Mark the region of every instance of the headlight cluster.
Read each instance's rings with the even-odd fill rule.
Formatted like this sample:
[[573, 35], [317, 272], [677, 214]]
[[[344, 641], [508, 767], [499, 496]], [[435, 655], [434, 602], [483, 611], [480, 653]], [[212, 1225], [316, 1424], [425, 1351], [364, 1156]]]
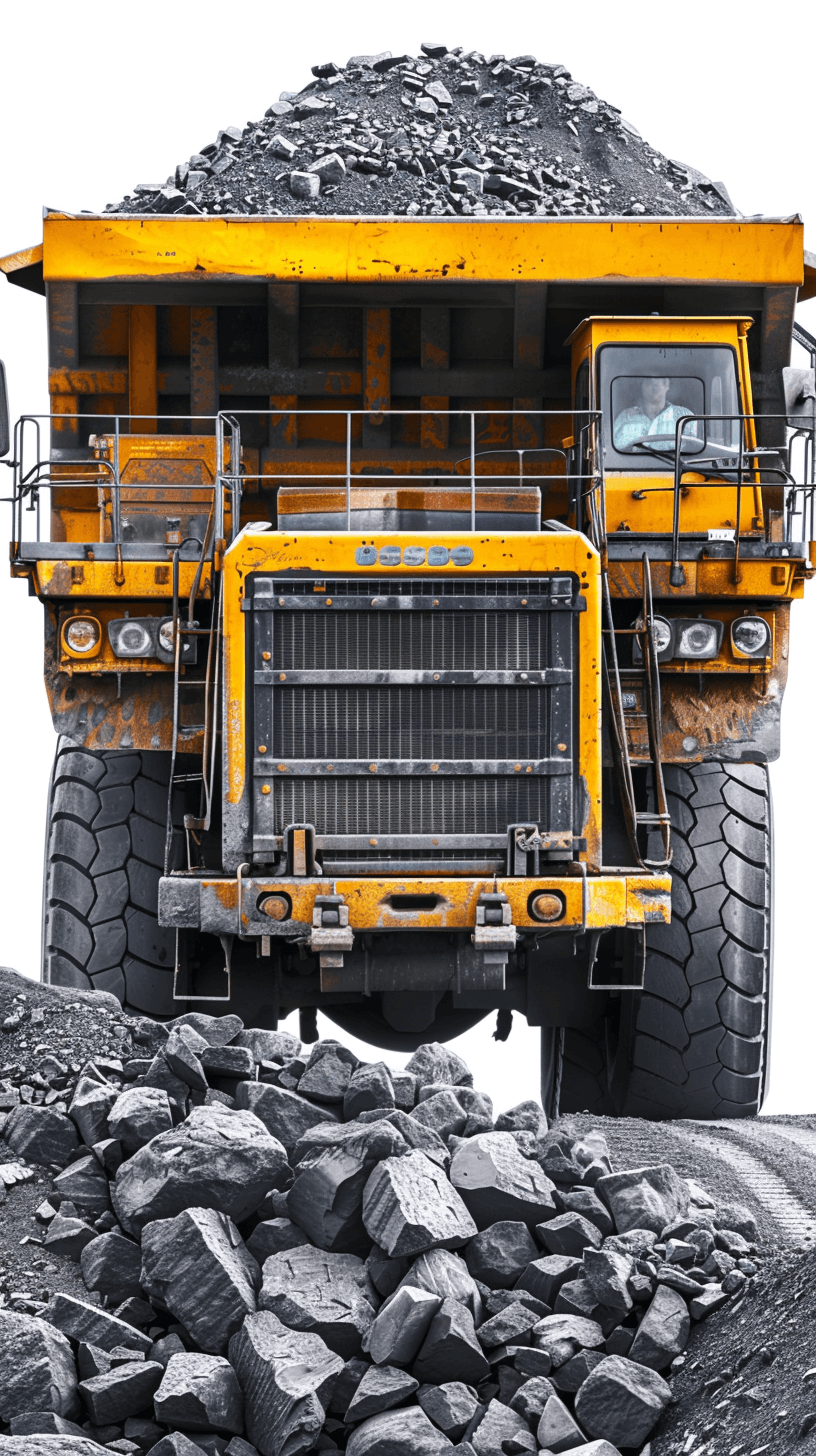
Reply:
[[[136, 618], [130, 617], [111, 621], [108, 625], [108, 638], [115, 657], [127, 659], [155, 658], [166, 663], [174, 662], [174, 639], [172, 618], [161, 619], [156, 617]], [[196, 639], [182, 636], [181, 659], [184, 664], [196, 662]]]
[[[659, 662], [675, 659], [711, 660], [719, 655], [724, 634], [724, 623], [714, 619], [698, 618], [690, 619], [655, 616], [653, 620], [653, 633], [656, 655]], [[771, 630], [765, 619], [757, 616], [746, 616], [733, 622], [730, 629], [731, 649], [737, 658], [763, 658], [769, 655], [771, 644]], [[640, 663], [643, 659], [642, 647], [638, 637], [633, 637], [633, 662]], [[634, 625], [639, 628], [644, 624], [640, 616]]]

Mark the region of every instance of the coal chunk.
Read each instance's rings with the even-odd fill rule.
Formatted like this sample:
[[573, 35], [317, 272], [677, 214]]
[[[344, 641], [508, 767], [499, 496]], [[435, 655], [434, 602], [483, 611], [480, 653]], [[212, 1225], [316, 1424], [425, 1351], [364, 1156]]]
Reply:
[[283, 1146], [289, 1155], [293, 1152], [299, 1138], [312, 1127], [334, 1120], [335, 1114], [326, 1107], [318, 1107], [297, 1093], [275, 1085], [242, 1081], [238, 1086], [235, 1096], [236, 1107], [254, 1113], [269, 1131]]
[[580, 1134], [567, 1123], [550, 1131], [541, 1141], [540, 1159], [542, 1167], [555, 1182], [572, 1186], [576, 1185], [595, 1186], [600, 1178], [612, 1172], [610, 1155], [606, 1139], [596, 1129]]
[[459, 1248], [477, 1233], [476, 1227], [462, 1199], [435, 1164], [421, 1152], [413, 1151], [402, 1157], [388, 1158], [374, 1169], [366, 1185], [363, 1201], [363, 1221], [371, 1239], [393, 1257], [420, 1253], [431, 1248]]
[[247, 1436], [263, 1456], [286, 1456], [311, 1449], [322, 1428], [334, 1385], [343, 1369], [343, 1362], [317, 1334], [296, 1332], [283, 1325], [269, 1310], [248, 1316], [229, 1344], [229, 1360], [237, 1375], [244, 1397]]
[[464, 1060], [448, 1047], [439, 1043], [428, 1043], [419, 1047], [406, 1064], [405, 1070], [416, 1077], [418, 1086], [422, 1087], [430, 1083], [447, 1083], [454, 1086], [459, 1085], [473, 1086], [473, 1077]]
[[456, 1300], [447, 1298], [435, 1315], [412, 1368], [412, 1373], [421, 1383], [430, 1382], [462, 1381], [467, 1384], [477, 1384], [488, 1375], [490, 1367], [477, 1338], [472, 1315], [466, 1307]]
[[556, 1298], [562, 1287], [579, 1276], [583, 1268], [581, 1258], [560, 1254], [553, 1254], [531, 1261], [519, 1277], [515, 1287], [520, 1290], [525, 1290], [549, 1306], [553, 1306]]
[[63, 1199], [68, 1200], [84, 1213], [96, 1219], [110, 1209], [109, 1179], [93, 1153], [89, 1152], [73, 1160], [67, 1168], [54, 1179], [54, 1191]]
[[543, 1449], [557, 1453], [581, 1448], [585, 1442], [584, 1433], [566, 1406], [555, 1393], [547, 1402], [541, 1415], [536, 1432], [538, 1441]]
[[306, 1233], [288, 1218], [280, 1217], [259, 1222], [246, 1242], [247, 1250], [262, 1268], [266, 1258], [309, 1243]]
[[22, 1104], [18, 1104], [8, 1113], [3, 1130], [3, 1137], [14, 1153], [32, 1163], [47, 1166], [54, 1164], [63, 1167], [78, 1147], [79, 1141], [75, 1125], [69, 1117], [53, 1108]]
[[329, 1252], [352, 1253], [365, 1257], [370, 1250], [373, 1236], [368, 1232], [364, 1218], [364, 1199], [369, 1180], [374, 1170], [405, 1144], [399, 1133], [388, 1123], [378, 1122], [367, 1127], [357, 1127], [353, 1135], [341, 1145], [328, 1148], [312, 1157], [304, 1157], [296, 1166], [294, 1182], [287, 1196], [287, 1211], [316, 1246]]
[[488, 1227], [473, 1238], [465, 1250], [465, 1258], [471, 1274], [492, 1289], [511, 1289], [529, 1264], [537, 1258], [538, 1250], [527, 1225], [517, 1221], [500, 1221]]
[[560, 1255], [574, 1258], [581, 1257], [586, 1248], [598, 1249], [604, 1240], [598, 1228], [578, 1213], [564, 1213], [541, 1225], [538, 1236], [550, 1255]]
[[0, 1419], [7, 1422], [25, 1412], [42, 1411], [69, 1418], [79, 1413], [75, 1362], [68, 1339], [48, 1322], [30, 1315], [0, 1308]]
[[153, 1139], [119, 1169], [112, 1192], [113, 1206], [123, 1228], [132, 1235], [140, 1232], [148, 1222], [172, 1216], [191, 1206], [215, 1208], [239, 1222], [260, 1206], [268, 1191], [277, 1186], [288, 1166], [284, 1148], [250, 1112], [230, 1112], [218, 1105], [195, 1108], [180, 1126]]
[[107, 1119], [110, 1111], [120, 1095], [119, 1088], [110, 1083], [91, 1066], [86, 1068], [80, 1076], [74, 1091], [69, 1108], [69, 1115], [76, 1127], [83, 1142], [89, 1147], [108, 1136]]
[[97, 1237], [83, 1249], [80, 1259], [81, 1270], [86, 1287], [103, 1295], [118, 1304], [131, 1297], [139, 1297], [141, 1293], [141, 1253], [139, 1245], [115, 1231]]
[[631, 1360], [660, 1372], [669, 1367], [673, 1359], [683, 1351], [688, 1341], [690, 1326], [689, 1309], [682, 1294], [666, 1285], [659, 1285], [649, 1306], [639, 1325], [628, 1354]]
[[548, 1401], [555, 1392], [552, 1382], [545, 1376], [537, 1376], [525, 1380], [509, 1402], [511, 1408], [521, 1414], [531, 1427], [535, 1428]]
[[523, 1157], [510, 1132], [478, 1134], [457, 1150], [451, 1162], [450, 1179], [481, 1230], [501, 1221], [521, 1221], [531, 1228], [555, 1215], [555, 1207], [552, 1196], [554, 1186], [536, 1162]]
[[452, 1443], [432, 1423], [424, 1411], [416, 1406], [407, 1410], [381, 1413], [362, 1423], [352, 1434], [346, 1447], [347, 1456], [439, 1456], [452, 1450]]
[[633, 1300], [627, 1284], [636, 1270], [632, 1257], [613, 1250], [594, 1249], [588, 1246], [584, 1251], [583, 1260], [584, 1273], [599, 1303], [624, 1317], [632, 1307]]
[[442, 1305], [442, 1297], [427, 1290], [404, 1284], [382, 1308], [374, 1321], [366, 1341], [366, 1348], [375, 1364], [409, 1365], [419, 1352], [434, 1317]]
[[467, 1306], [476, 1316], [481, 1300], [479, 1289], [462, 1257], [450, 1251], [442, 1249], [433, 1249], [419, 1256], [402, 1282], [426, 1289], [444, 1299], [452, 1298]]
[[609, 1440], [618, 1446], [637, 1447], [648, 1438], [671, 1398], [671, 1389], [665, 1380], [655, 1371], [621, 1356], [607, 1356], [587, 1377], [576, 1396], [575, 1413], [578, 1420], [590, 1436]]
[[514, 1447], [514, 1451], [525, 1450], [536, 1451], [536, 1443], [523, 1416], [497, 1399], [491, 1399], [487, 1409], [470, 1437], [471, 1443], [478, 1456], [494, 1456], [495, 1451], [504, 1451], [504, 1442], [522, 1436], [524, 1439], [519, 1447]]
[[154, 1408], [157, 1420], [168, 1426], [191, 1431], [212, 1431], [240, 1435], [244, 1428], [244, 1400], [235, 1372], [225, 1358], [206, 1354], [184, 1353], [171, 1356], [154, 1396]]
[[475, 1390], [470, 1386], [460, 1381], [450, 1381], [438, 1385], [430, 1384], [420, 1386], [417, 1396], [418, 1403], [437, 1427], [453, 1442], [461, 1439], [479, 1408], [479, 1400]]
[[191, 1208], [171, 1219], [158, 1220], [147, 1225], [142, 1233], [142, 1285], [147, 1294], [155, 1298], [181, 1321], [204, 1351], [211, 1354], [222, 1354], [230, 1337], [240, 1326], [247, 1314], [254, 1313], [257, 1307], [256, 1291], [260, 1281], [260, 1269], [245, 1247], [236, 1227], [229, 1217], [212, 1209]]
[[164, 1374], [164, 1368], [157, 1362], [135, 1361], [126, 1364], [118, 1365], [106, 1373], [95, 1376], [80, 1383], [79, 1390], [91, 1421], [98, 1427], [117, 1423], [149, 1406]]
[[[394, 1087], [389, 1069], [384, 1063], [363, 1064], [353, 1072], [344, 1096], [343, 1107], [344, 1116], [348, 1122], [365, 1111], [379, 1109], [392, 1109], [395, 1105]], [[321, 169], [320, 174], [323, 180], [331, 180], [326, 171], [326, 159], [313, 165]]]
[[374, 1322], [374, 1309], [367, 1295], [374, 1296], [363, 1261], [354, 1255], [330, 1253], [306, 1245], [268, 1257], [263, 1267], [263, 1282], [259, 1298], [259, 1308], [271, 1310], [290, 1329], [317, 1332], [330, 1348], [347, 1360], [358, 1353]]
[[670, 1164], [661, 1164], [604, 1176], [598, 1181], [597, 1190], [609, 1207], [618, 1234], [634, 1229], [648, 1229], [659, 1235], [665, 1227], [686, 1213], [689, 1203], [689, 1189]]
[[393, 1366], [369, 1367], [358, 1386], [346, 1412], [346, 1423], [357, 1423], [403, 1403], [418, 1389], [418, 1382], [406, 1372]]
[[65, 1294], [57, 1293], [51, 1296], [42, 1318], [73, 1340], [87, 1343], [109, 1351], [121, 1346], [147, 1354], [152, 1342], [149, 1336], [105, 1310]]
[[173, 1122], [170, 1100], [165, 1089], [156, 1087], [135, 1087], [124, 1090], [113, 1104], [108, 1117], [108, 1127], [111, 1137], [119, 1141], [126, 1155], [131, 1156], [154, 1137], [171, 1129]]

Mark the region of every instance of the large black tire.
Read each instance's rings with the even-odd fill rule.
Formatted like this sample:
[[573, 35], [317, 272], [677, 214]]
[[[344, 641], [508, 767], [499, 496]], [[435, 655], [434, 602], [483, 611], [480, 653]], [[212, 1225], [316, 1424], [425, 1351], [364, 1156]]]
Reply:
[[163, 871], [170, 754], [161, 752], [92, 751], [61, 738], [58, 744], [49, 797], [43, 896], [42, 979], [50, 984], [113, 992], [129, 1010], [160, 1016], [177, 1014], [172, 998], [175, 947], [174, 935], [157, 924], [158, 879]]
[[609, 998], [605, 1014], [587, 1030], [565, 1030], [560, 1062], [560, 1111], [662, 1118], [743, 1118], [759, 1112], [767, 1084], [771, 1002], [772, 928], [772, 812], [767, 766], [714, 763], [664, 769], [672, 819], [672, 924], [648, 926], [644, 991]]

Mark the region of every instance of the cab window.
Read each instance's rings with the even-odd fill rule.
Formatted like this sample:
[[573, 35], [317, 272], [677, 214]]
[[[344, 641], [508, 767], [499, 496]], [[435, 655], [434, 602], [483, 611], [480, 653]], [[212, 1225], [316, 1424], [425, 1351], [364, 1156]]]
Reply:
[[665, 470], [674, 457], [676, 437], [680, 436], [682, 455], [731, 455], [739, 449], [739, 422], [732, 419], [701, 421], [694, 417], [708, 415], [737, 415], [740, 410], [734, 350], [727, 347], [700, 345], [659, 346], [651, 345], [605, 345], [599, 351], [599, 395], [603, 418], [604, 453], [606, 469]]

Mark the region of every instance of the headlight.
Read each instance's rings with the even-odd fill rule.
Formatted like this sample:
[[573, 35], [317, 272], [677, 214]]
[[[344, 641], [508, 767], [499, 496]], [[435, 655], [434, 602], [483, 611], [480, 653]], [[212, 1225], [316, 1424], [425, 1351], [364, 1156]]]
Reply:
[[101, 644], [101, 627], [97, 619], [89, 616], [78, 616], [70, 619], [63, 625], [62, 634], [63, 647], [69, 655], [84, 658], [96, 656]]
[[[156, 650], [157, 657], [162, 661], [169, 663], [175, 663], [175, 646], [173, 626], [173, 618], [162, 619], [158, 628]], [[196, 663], [197, 657], [197, 639], [181, 632], [181, 640], [180, 661], [184, 664]]]
[[158, 643], [161, 648], [168, 653], [174, 654], [175, 636], [173, 629], [173, 621], [171, 617], [161, 622], [158, 634]]
[[[674, 628], [672, 623], [664, 617], [655, 615], [652, 619], [654, 644], [656, 656], [659, 661], [667, 660], [674, 655]], [[641, 640], [637, 637], [633, 637], [633, 661], [639, 664], [643, 659], [643, 651]], [[643, 619], [640, 615], [634, 625], [641, 630], [643, 626]]]
[[675, 655], [680, 658], [693, 659], [709, 659], [717, 656], [723, 636], [723, 623], [705, 619], [687, 620], [679, 619], [674, 622], [675, 632]]
[[731, 623], [731, 646], [736, 656], [743, 657], [766, 657], [770, 649], [771, 635], [768, 623], [762, 617], [746, 616]]
[[672, 629], [670, 624], [664, 617], [653, 617], [653, 637], [655, 649], [658, 655], [665, 653], [672, 646]]
[[158, 619], [154, 618], [138, 619], [127, 618], [110, 621], [108, 628], [110, 645], [115, 655], [122, 658], [146, 658], [155, 656]]

